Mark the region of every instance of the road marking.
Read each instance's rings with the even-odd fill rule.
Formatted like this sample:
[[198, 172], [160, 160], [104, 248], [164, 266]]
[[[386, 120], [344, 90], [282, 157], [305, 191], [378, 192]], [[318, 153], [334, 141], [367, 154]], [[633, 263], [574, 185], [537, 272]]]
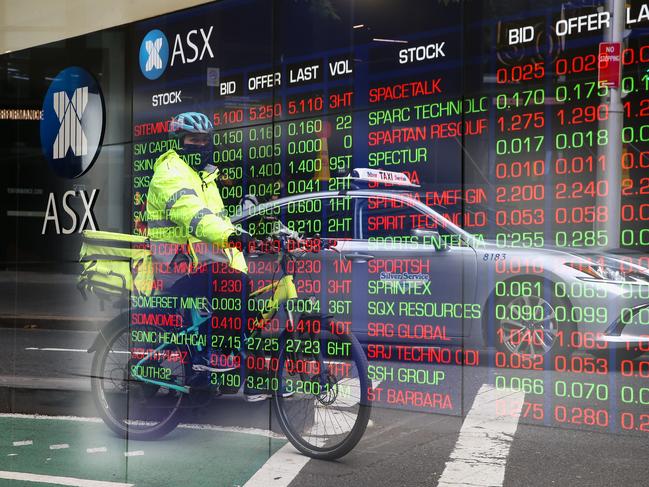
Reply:
[[[287, 487], [295, 478], [311, 458], [301, 454], [288, 442], [274, 454], [268, 460], [246, 483], [243, 487]], [[309, 434], [318, 436], [327, 432], [327, 418], [329, 418], [329, 434], [341, 434], [352, 429], [350, 425], [342, 427], [340, 425], [332, 431], [333, 424], [332, 419], [328, 416], [322, 422], [322, 415], [318, 413], [318, 407], [314, 405], [314, 423]], [[338, 421], [342, 421], [349, 413], [339, 412]], [[313, 443], [320, 445], [324, 444], [323, 438], [316, 438]], [[334, 421], [336, 411], [331, 411], [334, 415]]]
[[71, 421], [80, 422], [101, 423], [103, 422], [101, 418], [91, 417], [65, 416], [52, 416], [36, 414], [10, 413], [0, 413], [0, 418], [17, 419], [25, 419], [52, 420], [56, 420]]
[[48, 347], [44, 348], [32, 347], [28, 347], [23, 350], [30, 351], [39, 351], [60, 352], [80, 352], [87, 353], [87, 349], [78, 349], [58, 348], [54, 348]]
[[13, 446], [26, 446], [33, 445], [33, 441], [31, 440], [26, 440], [22, 441], [15, 441], [13, 442]]
[[91, 382], [89, 377], [85, 378], [62, 378], [35, 376], [18, 376], [0, 375], [0, 387], [9, 387], [29, 389], [75, 390], [78, 391], [89, 391]]
[[68, 449], [71, 446], [68, 444], [54, 444], [49, 446], [49, 449], [52, 450]]
[[88, 448], [87, 447], [86, 452], [90, 454], [99, 453], [103, 453], [107, 452], [107, 448], [105, 447], [98, 447], [94, 448]]
[[300, 454], [289, 442], [268, 459], [262, 467], [245, 483], [244, 487], [287, 487], [311, 458]]
[[[497, 390], [492, 386], [484, 384], [477, 393], [472, 407], [464, 421], [454, 449], [438, 483], [438, 487], [465, 486], [502, 486], [504, 479], [506, 463], [517, 427], [525, 396], [524, 392], [517, 392], [510, 390]], [[496, 404], [497, 400], [506, 400], [508, 414], [499, 416], [496, 412]]]
[[[182, 423], [177, 427], [184, 429], [204, 430], [234, 433], [239, 433], [265, 437], [275, 439], [286, 439], [286, 437], [269, 430], [265, 430], [257, 428], [240, 427], [232, 426], [221, 426], [206, 424], [188, 424]], [[78, 422], [99, 423], [103, 423], [102, 418], [92, 417], [64, 416], [52, 416], [36, 414], [8, 413], [0, 413], [0, 418], [17, 419], [57, 420]]]
[[0, 471], [0, 479], [15, 480], [29, 482], [43, 483], [76, 487], [133, 487], [134, 484], [121, 483], [115, 482], [88, 480], [69, 477], [63, 477], [16, 472], [4, 471]]
[[[84, 353], [88, 353], [87, 349], [58, 348], [54, 347], [45, 347], [41, 348], [37, 347], [27, 347], [23, 349], [26, 351], [36, 351], [59, 352], [67, 352]], [[115, 354], [131, 354], [131, 351], [110, 351], [110, 353]]]
[[142, 456], [144, 455], [144, 451], [138, 450], [139, 451], [134, 451], [124, 452], [124, 456], [127, 457]]
[[[40, 315], [10, 314], [2, 313], [0, 315], [0, 319], [15, 319], [17, 318], [24, 321], [27, 320], [38, 320], [61, 321], [87, 322], [94, 323], [107, 323], [112, 319], [108, 317], [88, 316], [67, 316], [45, 315]], [[79, 330], [75, 330], [75, 332], [96, 334], [96, 331]], [[47, 284], [52, 284], [48, 281], [45, 280], [40, 283]], [[29, 283], [34, 283], [31, 279]]]
[[285, 436], [274, 432], [270, 430], [265, 430], [257, 428], [242, 427], [230, 426], [226, 427], [207, 424], [180, 424], [178, 428], [187, 429], [204, 430], [224, 432], [235, 433], [239, 433], [265, 437], [275, 439], [286, 439]]

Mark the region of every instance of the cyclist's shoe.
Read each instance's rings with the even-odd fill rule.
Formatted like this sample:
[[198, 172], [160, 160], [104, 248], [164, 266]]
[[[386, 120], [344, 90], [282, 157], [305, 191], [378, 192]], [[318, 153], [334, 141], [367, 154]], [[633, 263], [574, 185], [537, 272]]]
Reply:
[[[255, 394], [244, 394], [244, 398], [246, 402], [258, 402], [266, 400], [271, 398], [272, 394], [267, 393]], [[282, 394], [282, 397], [287, 398], [292, 396], [295, 392], [286, 392]]]

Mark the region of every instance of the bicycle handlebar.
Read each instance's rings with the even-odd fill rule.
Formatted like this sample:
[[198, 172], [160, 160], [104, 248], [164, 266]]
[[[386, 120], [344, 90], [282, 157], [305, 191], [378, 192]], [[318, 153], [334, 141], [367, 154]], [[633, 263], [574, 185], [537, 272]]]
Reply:
[[286, 227], [282, 223], [282, 227], [272, 235], [263, 240], [255, 239], [251, 239], [248, 244], [248, 248], [249, 252], [256, 252], [272, 254], [283, 252], [290, 254], [295, 253], [317, 253], [321, 251], [335, 246], [335, 241], [323, 239], [318, 235], [311, 237], [304, 237], [297, 232]]

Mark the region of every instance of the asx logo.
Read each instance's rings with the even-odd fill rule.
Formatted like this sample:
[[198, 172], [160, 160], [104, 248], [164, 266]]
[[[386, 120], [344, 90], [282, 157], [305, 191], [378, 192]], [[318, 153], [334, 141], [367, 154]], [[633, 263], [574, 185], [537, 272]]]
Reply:
[[50, 85], [43, 103], [43, 115], [40, 125], [40, 135], [42, 150], [52, 169], [59, 176], [71, 179], [81, 176], [92, 166], [100, 151], [104, 130], [105, 111], [103, 97], [99, 84], [90, 73], [79, 67], [69, 67], [57, 74]]
[[190, 64], [196, 61], [202, 61], [205, 57], [214, 58], [210, 40], [214, 27], [210, 26], [208, 30], [202, 28], [191, 30], [182, 35], [177, 33], [174, 38], [172, 54], [169, 60], [169, 45], [165, 34], [159, 30], [151, 30], [143, 39], [140, 48], [139, 59], [142, 75], [151, 80], [155, 80], [163, 74], [168, 64], [172, 66], [179, 64]]
[[142, 74], [148, 79], [153, 80], [158, 79], [164, 72], [167, 66], [169, 59], [169, 45], [165, 34], [159, 30], [155, 29], [148, 32], [142, 41], [139, 53], [139, 61]]
[[[184, 42], [180, 34], [176, 34], [174, 44], [171, 61], [171, 66], [173, 66], [178, 55], [182, 64], [189, 64], [197, 61], [202, 61], [206, 53], [212, 58], [214, 57], [209, 41], [214, 27], [212, 25], [206, 33], [203, 28], [191, 30], [185, 34]], [[199, 55], [199, 46], [193, 41], [198, 38], [202, 44]], [[185, 43], [191, 57], [185, 57]], [[200, 33], [200, 39], [196, 36]]]
[[71, 100], [65, 91], [54, 92], [53, 106], [60, 123], [59, 129], [53, 147], [53, 159], [60, 159], [66, 156], [68, 149], [72, 150], [73, 155], [78, 156], [86, 155], [88, 151], [87, 139], [81, 125], [81, 119], [87, 105], [88, 97], [88, 86], [76, 88]]

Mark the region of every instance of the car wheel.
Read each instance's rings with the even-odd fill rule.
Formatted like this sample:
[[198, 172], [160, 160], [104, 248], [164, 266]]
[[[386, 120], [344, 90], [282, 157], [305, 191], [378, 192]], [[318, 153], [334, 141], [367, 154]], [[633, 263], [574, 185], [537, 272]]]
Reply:
[[559, 323], [556, 314], [556, 305], [566, 305], [562, 301], [541, 295], [533, 296], [508, 296], [498, 297], [495, 302], [494, 315], [496, 348], [509, 355], [518, 354], [524, 354], [535, 356], [553, 357], [558, 353], [567, 352], [565, 344], [569, 339], [571, 333], [576, 329], [574, 323]]

